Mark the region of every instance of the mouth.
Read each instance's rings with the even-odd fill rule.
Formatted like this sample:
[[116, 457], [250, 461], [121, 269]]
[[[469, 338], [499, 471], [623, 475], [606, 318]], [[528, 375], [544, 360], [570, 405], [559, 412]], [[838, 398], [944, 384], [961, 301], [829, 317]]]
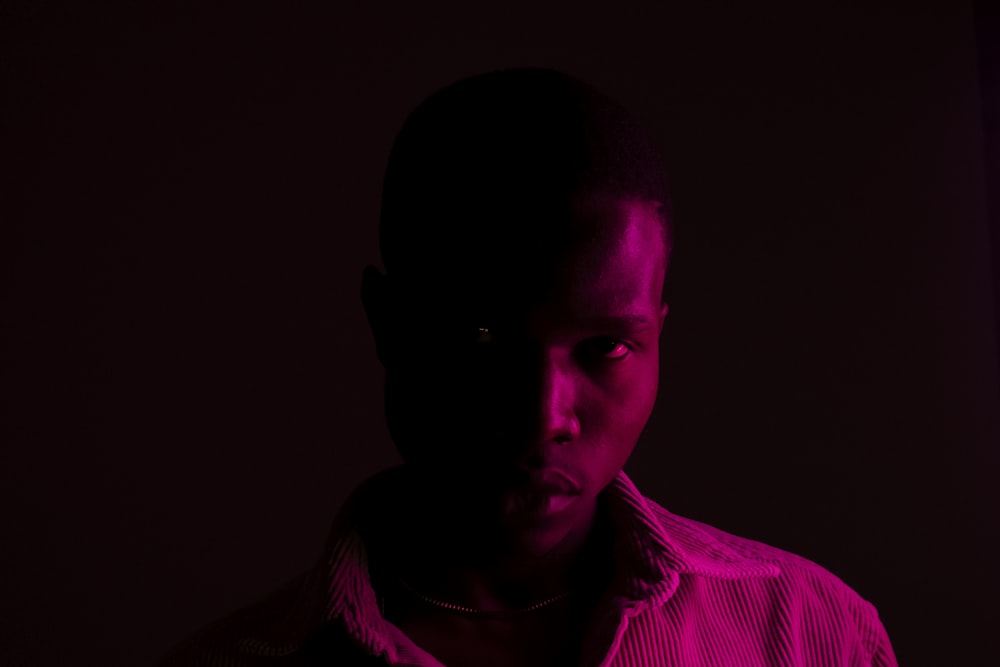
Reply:
[[552, 469], [530, 471], [523, 477], [521, 483], [504, 491], [502, 503], [506, 515], [523, 515], [541, 518], [557, 515], [572, 506], [581, 493], [580, 485], [565, 473]]
[[529, 472], [524, 486], [543, 492], [555, 494], [570, 495], [580, 495], [580, 485], [568, 475], [557, 469], [544, 469]]

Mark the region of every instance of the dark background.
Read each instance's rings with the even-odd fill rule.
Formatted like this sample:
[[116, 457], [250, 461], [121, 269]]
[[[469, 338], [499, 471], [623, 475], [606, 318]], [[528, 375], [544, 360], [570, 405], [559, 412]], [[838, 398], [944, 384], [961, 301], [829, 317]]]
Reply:
[[377, 259], [376, 226], [381, 175], [392, 138], [407, 112], [427, 94], [461, 76], [511, 65], [550, 65], [578, 75], [617, 97], [652, 129], [673, 169], [678, 228], [659, 406], [628, 470], [644, 492], [673, 510], [805, 555], [828, 567], [878, 607], [904, 665], [991, 665], [996, 655], [1000, 419], [988, 201], [997, 194], [997, 85], [996, 16], [958, 0], [916, 3], [639, 3], [559, 8], [541, 3], [461, 3], [393, 9], [361, 3], [29, 3], [0, 5], [4, 175], [0, 243], [3, 399], [0, 463], [0, 665], [147, 665], [195, 629], [261, 596], [314, 562], [341, 500], [361, 479], [397, 460], [381, 420], [381, 375], [358, 298], [361, 269]]

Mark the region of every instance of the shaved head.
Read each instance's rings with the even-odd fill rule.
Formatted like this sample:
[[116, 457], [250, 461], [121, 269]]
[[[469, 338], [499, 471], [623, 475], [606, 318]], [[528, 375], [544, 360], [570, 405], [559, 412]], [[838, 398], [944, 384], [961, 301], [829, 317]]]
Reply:
[[380, 224], [381, 255], [388, 274], [431, 277], [449, 247], [457, 247], [465, 257], [447, 259], [480, 267], [499, 266], [551, 255], [573, 231], [567, 228], [573, 218], [567, 202], [573, 197], [590, 193], [655, 204], [662, 220], [665, 249], [670, 245], [668, 198], [661, 159], [649, 138], [622, 107], [593, 88], [565, 74], [545, 69], [516, 69], [489, 73], [460, 81], [432, 95], [408, 117], [393, 146], [385, 176]]

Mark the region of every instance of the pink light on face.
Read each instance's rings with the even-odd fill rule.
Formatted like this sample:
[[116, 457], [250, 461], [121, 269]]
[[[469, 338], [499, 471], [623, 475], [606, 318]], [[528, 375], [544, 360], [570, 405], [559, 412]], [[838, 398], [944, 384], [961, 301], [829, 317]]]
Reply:
[[564, 472], [553, 469], [529, 472], [529, 478], [526, 484], [505, 494], [503, 501], [503, 513], [510, 515], [527, 515], [537, 520], [552, 517], [567, 509], [580, 494], [579, 484]]
[[[443, 291], [432, 295], [421, 324], [434, 333], [407, 348], [410, 356], [387, 366], [387, 416], [404, 458], [432, 480], [428, 487], [438, 489], [454, 522], [478, 530], [505, 534], [509, 541], [530, 552], [544, 552], [589, 523], [599, 494], [624, 465], [650, 415], [657, 392], [659, 335], [666, 310], [661, 297], [666, 265], [661, 222], [656, 204], [591, 193], [566, 201], [569, 217], [541, 230], [545, 251], [525, 242], [524, 257], [514, 257], [484, 273], [487, 281], [471, 282], [469, 276], [457, 276], [456, 298]], [[444, 313], [445, 321], [437, 322], [434, 313]]]

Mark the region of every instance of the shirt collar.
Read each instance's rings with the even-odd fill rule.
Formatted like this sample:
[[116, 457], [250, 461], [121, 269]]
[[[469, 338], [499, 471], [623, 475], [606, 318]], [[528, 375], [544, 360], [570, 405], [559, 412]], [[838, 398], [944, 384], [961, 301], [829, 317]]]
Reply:
[[[612, 588], [619, 606], [662, 605], [674, 594], [682, 575], [698, 575], [712, 578], [737, 579], [777, 576], [778, 564], [744, 552], [736, 542], [725, 539], [725, 534], [693, 521], [674, 515], [642, 495], [622, 470], [603, 493], [613, 529], [616, 570]], [[394, 627], [383, 619], [369, 575], [367, 546], [359, 528], [372, 508], [392, 495], [393, 478], [401, 473], [402, 465], [377, 474], [359, 487], [349, 498], [335, 520], [321, 563], [308, 575], [289, 613], [262, 636], [242, 643], [243, 650], [256, 654], [282, 655], [294, 652], [315, 630], [328, 623], [340, 623], [351, 636], [373, 654], [396, 660], [407, 650]]]
[[743, 552], [733, 543], [723, 539], [724, 534], [694, 521], [674, 515], [641, 494], [623, 470], [617, 476], [605, 493], [615, 533], [616, 562], [620, 564], [617, 574], [622, 586], [621, 593], [632, 601], [661, 606], [675, 591], [680, 575], [695, 575], [725, 579], [736, 579], [777, 576], [777, 565]]

